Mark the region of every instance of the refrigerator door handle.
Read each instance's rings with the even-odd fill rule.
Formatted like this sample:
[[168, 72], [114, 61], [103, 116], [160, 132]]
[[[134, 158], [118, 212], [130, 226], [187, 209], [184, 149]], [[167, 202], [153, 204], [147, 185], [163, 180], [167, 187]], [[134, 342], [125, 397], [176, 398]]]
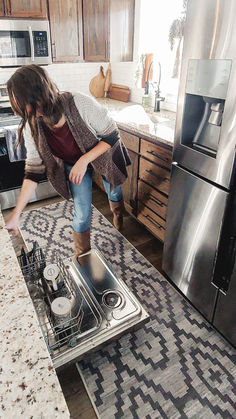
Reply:
[[212, 285], [220, 289], [221, 292], [225, 295], [226, 295], [228, 290], [231, 278], [235, 263], [236, 253], [236, 237], [230, 237], [229, 240], [228, 248], [227, 249], [224, 253], [219, 256], [218, 262], [218, 266], [216, 266], [216, 274], [214, 278], [213, 277]]

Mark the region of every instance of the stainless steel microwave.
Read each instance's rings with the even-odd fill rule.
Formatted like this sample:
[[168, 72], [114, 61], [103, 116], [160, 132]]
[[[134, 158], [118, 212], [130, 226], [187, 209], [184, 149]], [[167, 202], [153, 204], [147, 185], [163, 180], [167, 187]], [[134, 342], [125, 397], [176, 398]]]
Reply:
[[32, 64], [43, 65], [52, 63], [51, 56], [49, 22], [41, 20], [32, 20], [0, 19], [0, 67], [18, 66]]

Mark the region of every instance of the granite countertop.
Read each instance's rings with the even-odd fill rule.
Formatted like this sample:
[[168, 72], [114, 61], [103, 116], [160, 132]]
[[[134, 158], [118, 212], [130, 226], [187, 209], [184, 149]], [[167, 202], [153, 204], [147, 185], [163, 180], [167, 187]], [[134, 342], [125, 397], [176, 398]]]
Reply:
[[4, 221], [0, 211], [0, 243], [1, 249], [0, 272], [0, 313], [1, 318], [0, 327], [0, 418], [17, 418], [21, 417], [28, 418], [70, 418], [69, 413], [60, 385], [40, 329], [36, 314], [15, 254], [8, 231], [4, 226]]
[[161, 142], [170, 146], [173, 147], [176, 114], [174, 112], [163, 110], [157, 113], [150, 109], [146, 112], [142, 105], [130, 102], [123, 102], [107, 98], [96, 99], [111, 112], [112, 116], [117, 123], [119, 128], [124, 129], [138, 136], [155, 141]]

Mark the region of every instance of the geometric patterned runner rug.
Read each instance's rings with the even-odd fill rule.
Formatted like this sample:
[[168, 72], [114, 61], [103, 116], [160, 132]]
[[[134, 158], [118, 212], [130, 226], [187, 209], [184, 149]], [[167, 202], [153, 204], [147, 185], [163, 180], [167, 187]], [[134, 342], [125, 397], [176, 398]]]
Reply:
[[[87, 356], [78, 364], [90, 397], [101, 419], [124, 418], [168, 418], [236, 418], [235, 400], [236, 396], [236, 352], [168, 282], [97, 210], [93, 207], [92, 232], [92, 245], [98, 248], [112, 266], [117, 275], [127, 284], [148, 312], [151, 318], [149, 322], [138, 330], [124, 335], [117, 341], [110, 343], [101, 350]], [[72, 233], [72, 201], [65, 201], [23, 213], [21, 219], [21, 232], [27, 245], [37, 240], [40, 246], [54, 246], [66, 257], [73, 252]]]

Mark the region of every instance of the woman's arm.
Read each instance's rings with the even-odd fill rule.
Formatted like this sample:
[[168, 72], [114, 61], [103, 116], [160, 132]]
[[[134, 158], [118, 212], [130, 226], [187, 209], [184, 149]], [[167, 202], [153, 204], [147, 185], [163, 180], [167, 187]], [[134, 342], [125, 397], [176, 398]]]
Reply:
[[72, 168], [69, 176], [69, 180], [75, 184], [80, 184], [87, 169], [88, 164], [104, 153], [109, 149], [112, 147], [107, 143], [101, 140], [96, 146], [79, 158], [79, 159], [74, 165]]
[[18, 198], [16, 206], [9, 216], [5, 221], [6, 227], [9, 231], [13, 231], [14, 235], [17, 236], [19, 232], [18, 229], [20, 216], [23, 210], [29, 201], [35, 190], [37, 186], [37, 182], [35, 182], [29, 179], [25, 179], [23, 182], [19, 197]]
[[98, 103], [93, 97], [89, 96], [80, 93], [74, 95], [74, 101], [77, 108], [83, 120], [87, 126], [91, 131], [98, 139], [98, 140], [106, 142], [112, 146], [120, 139], [120, 137], [116, 122], [114, 120], [106, 107]]

